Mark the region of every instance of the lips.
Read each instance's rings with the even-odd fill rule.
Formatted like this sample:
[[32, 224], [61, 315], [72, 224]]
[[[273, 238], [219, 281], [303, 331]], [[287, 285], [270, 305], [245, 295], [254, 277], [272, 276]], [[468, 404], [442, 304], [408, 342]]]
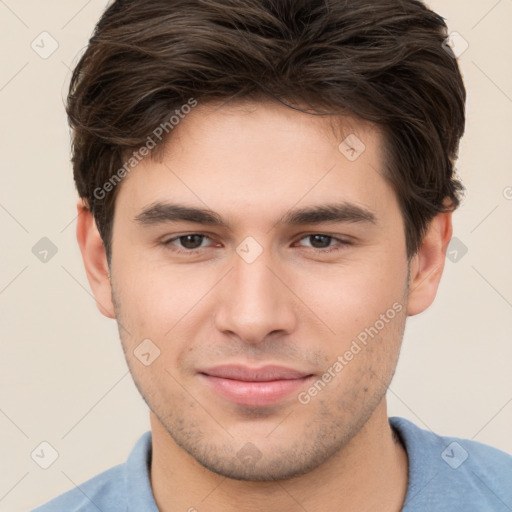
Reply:
[[203, 370], [199, 372], [214, 377], [251, 382], [265, 382], [277, 380], [286, 380], [299, 379], [308, 375], [293, 369], [277, 366], [267, 366], [257, 369], [253, 369], [242, 366], [224, 365]]
[[276, 404], [298, 391], [312, 378], [313, 375], [293, 369], [280, 366], [267, 366], [259, 368], [254, 368], [238, 365], [223, 365], [210, 368], [203, 369], [198, 372], [205, 384], [219, 396], [238, 405], [256, 407]]

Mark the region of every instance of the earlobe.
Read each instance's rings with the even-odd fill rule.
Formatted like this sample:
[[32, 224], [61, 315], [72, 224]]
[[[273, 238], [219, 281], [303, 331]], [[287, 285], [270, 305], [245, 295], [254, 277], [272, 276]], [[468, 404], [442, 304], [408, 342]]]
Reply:
[[407, 308], [407, 316], [413, 316], [426, 310], [434, 301], [438, 288], [444, 267], [447, 248], [452, 236], [452, 211], [436, 215], [430, 223], [417, 253], [412, 259], [410, 264], [409, 293]]
[[115, 318], [115, 309], [113, 303], [109, 272], [105, 248], [98, 230], [96, 224], [95, 220], [90, 210], [80, 200], [77, 205], [78, 214], [76, 234], [83, 260], [88, 280], [95, 298], [97, 306], [101, 313], [108, 318]]

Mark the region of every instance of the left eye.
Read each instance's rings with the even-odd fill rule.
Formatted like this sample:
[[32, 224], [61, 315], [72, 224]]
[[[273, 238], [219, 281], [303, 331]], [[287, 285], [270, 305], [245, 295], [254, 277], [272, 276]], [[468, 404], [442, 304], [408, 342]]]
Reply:
[[331, 244], [332, 241], [338, 241], [344, 243], [348, 243], [329, 235], [319, 234], [309, 234], [300, 239], [301, 240], [310, 239], [311, 244], [309, 247], [319, 250], [325, 249], [329, 249], [332, 247]]

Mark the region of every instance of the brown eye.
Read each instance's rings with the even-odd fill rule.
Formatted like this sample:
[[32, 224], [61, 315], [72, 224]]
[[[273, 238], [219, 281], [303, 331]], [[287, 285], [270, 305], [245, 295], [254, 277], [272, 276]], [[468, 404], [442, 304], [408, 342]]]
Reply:
[[204, 237], [203, 235], [196, 234], [192, 234], [190, 235], [184, 235], [179, 237], [180, 242], [184, 248], [189, 249], [196, 249], [200, 247]]
[[302, 247], [309, 248], [319, 253], [328, 253], [337, 251], [342, 250], [345, 246], [352, 245], [352, 242], [348, 240], [344, 240], [333, 236], [324, 234], [317, 233], [315, 234], [309, 234], [301, 238], [300, 241], [304, 240], [308, 240], [310, 244], [308, 245], [302, 245]]
[[314, 235], [308, 235], [309, 240], [310, 239], [312, 247], [317, 248], [326, 248], [330, 246], [330, 243], [332, 240], [334, 238], [326, 235], [316, 234]]
[[207, 235], [196, 233], [192, 233], [174, 237], [164, 242], [163, 245], [170, 250], [182, 254], [196, 254], [209, 246], [203, 244], [204, 241], [210, 239]]

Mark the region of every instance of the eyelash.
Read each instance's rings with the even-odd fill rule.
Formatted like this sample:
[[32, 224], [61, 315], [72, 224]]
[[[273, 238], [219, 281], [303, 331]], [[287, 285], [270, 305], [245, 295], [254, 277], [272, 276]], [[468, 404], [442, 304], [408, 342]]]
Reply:
[[[204, 249], [208, 249], [210, 247], [203, 247], [192, 249], [170, 248], [174, 245], [171, 243], [178, 240], [181, 238], [189, 236], [196, 235], [209, 239], [208, 235], [200, 233], [189, 233], [174, 237], [162, 243], [167, 249], [177, 254], [183, 254], [189, 256], [199, 255]], [[337, 247], [319, 248], [309, 247], [312, 251], [318, 254], [327, 254], [343, 250], [343, 247], [353, 245], [353, 242], [335, 237], [334, 236], [321, 233], [312, 233], [302, 236], [299, 240], [318, 235], [326, 237], [334, 241], [337, 241], [342, 247]]]

